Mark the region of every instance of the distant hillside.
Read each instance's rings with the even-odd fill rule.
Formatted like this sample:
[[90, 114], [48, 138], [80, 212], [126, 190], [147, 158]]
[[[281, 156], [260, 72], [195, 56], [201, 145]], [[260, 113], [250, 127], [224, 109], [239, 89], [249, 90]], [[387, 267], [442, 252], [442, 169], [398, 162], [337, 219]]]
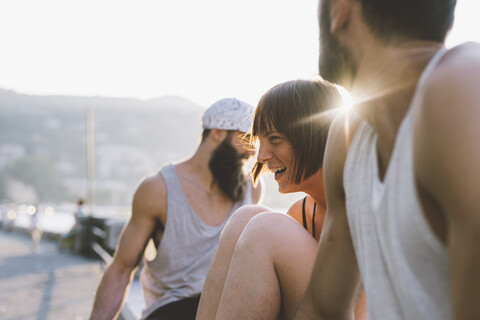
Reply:
[[[75, 193], [85, 194], [86, 158], [86, 109], [93, 109], [95, 132], [96, 187], [98, 191], [96, 201], [108, 203], [113, 201], [130, 202], [129, 198], [142, 176], [171, 160], [189, 156], [196, 146], [201, 129], [201, 115], [204, 108], [180, 97], [171, 96], [150, 100], [125, 99], [94, 97], [42, 96], [26, 95], [0, 89], [0, 163], [1, 185], [0, 199], [19, 200], [24, 197], [44, 201], [57, 201], [76, 197]], [[14, 185], [15, 194], [9, 194], [8, 190]], [[55, 187], [46, 182], [53, 180]]]
[[[95, 200], [96, 204], [115, 205], [128, 205], [135, 189], [142, 178], [147, 174], [156, 170], [165, 163], [185, 158], [192, 154], [198, 144], [201, 131], [201, 118], [204, 108], [182, 97], [170, 96], [149, 100], [122, 98], [57, 96], [38, 96], [21, 94], [11, 91], [0, 89], [0, 202], [55, 202], [72, 201], [79, 196], [85, 196], [87, 187], [86, 175], [86, 118], [87, 110], [93, 110], [95, 141]], [[276, 207], [287, 207], [293, 197], [278, 196], [276, 184], [268, 178], [266, 204], [274, 203]]]

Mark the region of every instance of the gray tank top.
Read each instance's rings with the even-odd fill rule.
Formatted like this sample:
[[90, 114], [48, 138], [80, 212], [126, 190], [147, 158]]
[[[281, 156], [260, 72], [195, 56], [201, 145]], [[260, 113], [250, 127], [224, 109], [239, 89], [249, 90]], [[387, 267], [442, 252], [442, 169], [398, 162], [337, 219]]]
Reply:
[[140, 277], [140, 281], [142, 285], [146, 306], [142, 313], [142, 318], [146, 318], [151, 313], [163, 305], [186, 298], [199, 296], [202, 290], [206, 275], [217, 248], [221, 232], [232, 213], [242, 205], [251, 204], [251, 184], [247, 182], [247, 189], [243, 200], [235, 203], [227, 218], [219, 226], [211, 226], [203, 222], [190, 206], [182, 189], [174, 165], [170, 164], [164, 167], [160, 171], [165, 181], [167, 189], [167, 217], [163, 235], [158, 248], [156, 258], [151, 261], [144, 260], [144, 265]]
[[399, 128], [390, 162], [383, 183], [379, 178], [376, 148], [377, 135], [367, 121], [363, 121], [358, 128], [347, 155], [344, 172], [344, 182], [346, 197], [346, 205], [349, 225], [360, 271], [367, 296], [369, 319], [450, 319], [452, 316], [447, 255], [446, 249], [432, 232], [423, 212], [416, 187], [413, 157], [413, 141], [412, 110], [422, 101], [422, 86], [428, 76], [446, 51], [441, 49], [431, 60], [420, 79], [410, 107]]

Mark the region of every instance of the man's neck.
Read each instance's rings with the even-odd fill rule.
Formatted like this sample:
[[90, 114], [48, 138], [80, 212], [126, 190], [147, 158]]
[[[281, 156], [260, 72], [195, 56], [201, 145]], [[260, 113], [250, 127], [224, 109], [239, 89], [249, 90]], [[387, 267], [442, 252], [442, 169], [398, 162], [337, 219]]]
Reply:
[[[432, 57], [442, 46], [441, 44], [428, 42], [417, 42], [393, 47], [377, 46], [371, 49], [365, 50], [360, 60], [357, 75], [353, 86], [352, 93], [355, 100], [360, 102], [359, 112], [364, 116], [375, 126], [379, 122], [386, 120], [395, 122], [400, 122], [409, 106], [419, 79], [423, 71]], [[386, 119], [377, 117], [382, 114], [386, 114]]]
[[429, 42], [417, 42], [395, 47], [379, 47], [365, 51], [361, 60], [352, 92], [353, 99], [358, 103], [356, 109], [359, 114], [368, 121], [377, 133], [377, 149], [381, 171], [387, 167], [393, 148], [398, 129], [409, 108], [421, 75], [430, 60], [443, 45]]
[[211, 156], [211, 151], [207, 150], [204, 146], [200, 145], [193, 156], [185, 161], [179, 164], [178, 166], [181, 172], [192, 179], [196, 180], [203, 189], [207, 191], [211, 191], [216, 186], [214, 177], [211, 172], [208, 164]]

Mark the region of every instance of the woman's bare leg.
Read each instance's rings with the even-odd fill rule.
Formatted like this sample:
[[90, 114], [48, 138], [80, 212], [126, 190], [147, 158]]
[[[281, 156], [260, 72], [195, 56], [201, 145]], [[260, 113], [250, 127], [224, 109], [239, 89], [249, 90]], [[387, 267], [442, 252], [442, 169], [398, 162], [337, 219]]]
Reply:
[[226, 278], [235, 247], [240, 236], [245, 227], [252, 217], [261, 212], [271, 211], [269, 208], [257, 205], [250, 205], [239, 208], [232, 216], [227, 223], [222, 233], [217, 251], [208, 271], [202, 292], [196, 318], [198, 320], [206, 320], [215, 319], [216, 314], [225, 283]]
[[238, 241], [231, 261], [217, 313], [217, 319], [273, 319], [284, 318], [289, 319], [293, 317], [307, 287], [315, 259], [318, 244], [310, 234], [295, 220], [284, 214], [268, 212], [259, 214], [250, 220]]

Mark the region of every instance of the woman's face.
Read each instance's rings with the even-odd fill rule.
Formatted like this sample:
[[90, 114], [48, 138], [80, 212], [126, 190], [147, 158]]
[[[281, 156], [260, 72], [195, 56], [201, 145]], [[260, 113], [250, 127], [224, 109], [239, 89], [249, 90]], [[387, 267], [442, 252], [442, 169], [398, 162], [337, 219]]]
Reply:
[[293, 159], [293, 153], [294, 151], [290, 142], [281, 134], [274, 129], [270, 131], [261, 133], [258, 137], [259, 141], [259, 149], [257, 157], [258, 162], [263, 163], [270, 171], [274, 173], [276, 182], [278, 183], [280, 193], [288, 193], [302, 191], [300, 190], [301, 186], [290, 182], [289, 178], [291, 174]]

